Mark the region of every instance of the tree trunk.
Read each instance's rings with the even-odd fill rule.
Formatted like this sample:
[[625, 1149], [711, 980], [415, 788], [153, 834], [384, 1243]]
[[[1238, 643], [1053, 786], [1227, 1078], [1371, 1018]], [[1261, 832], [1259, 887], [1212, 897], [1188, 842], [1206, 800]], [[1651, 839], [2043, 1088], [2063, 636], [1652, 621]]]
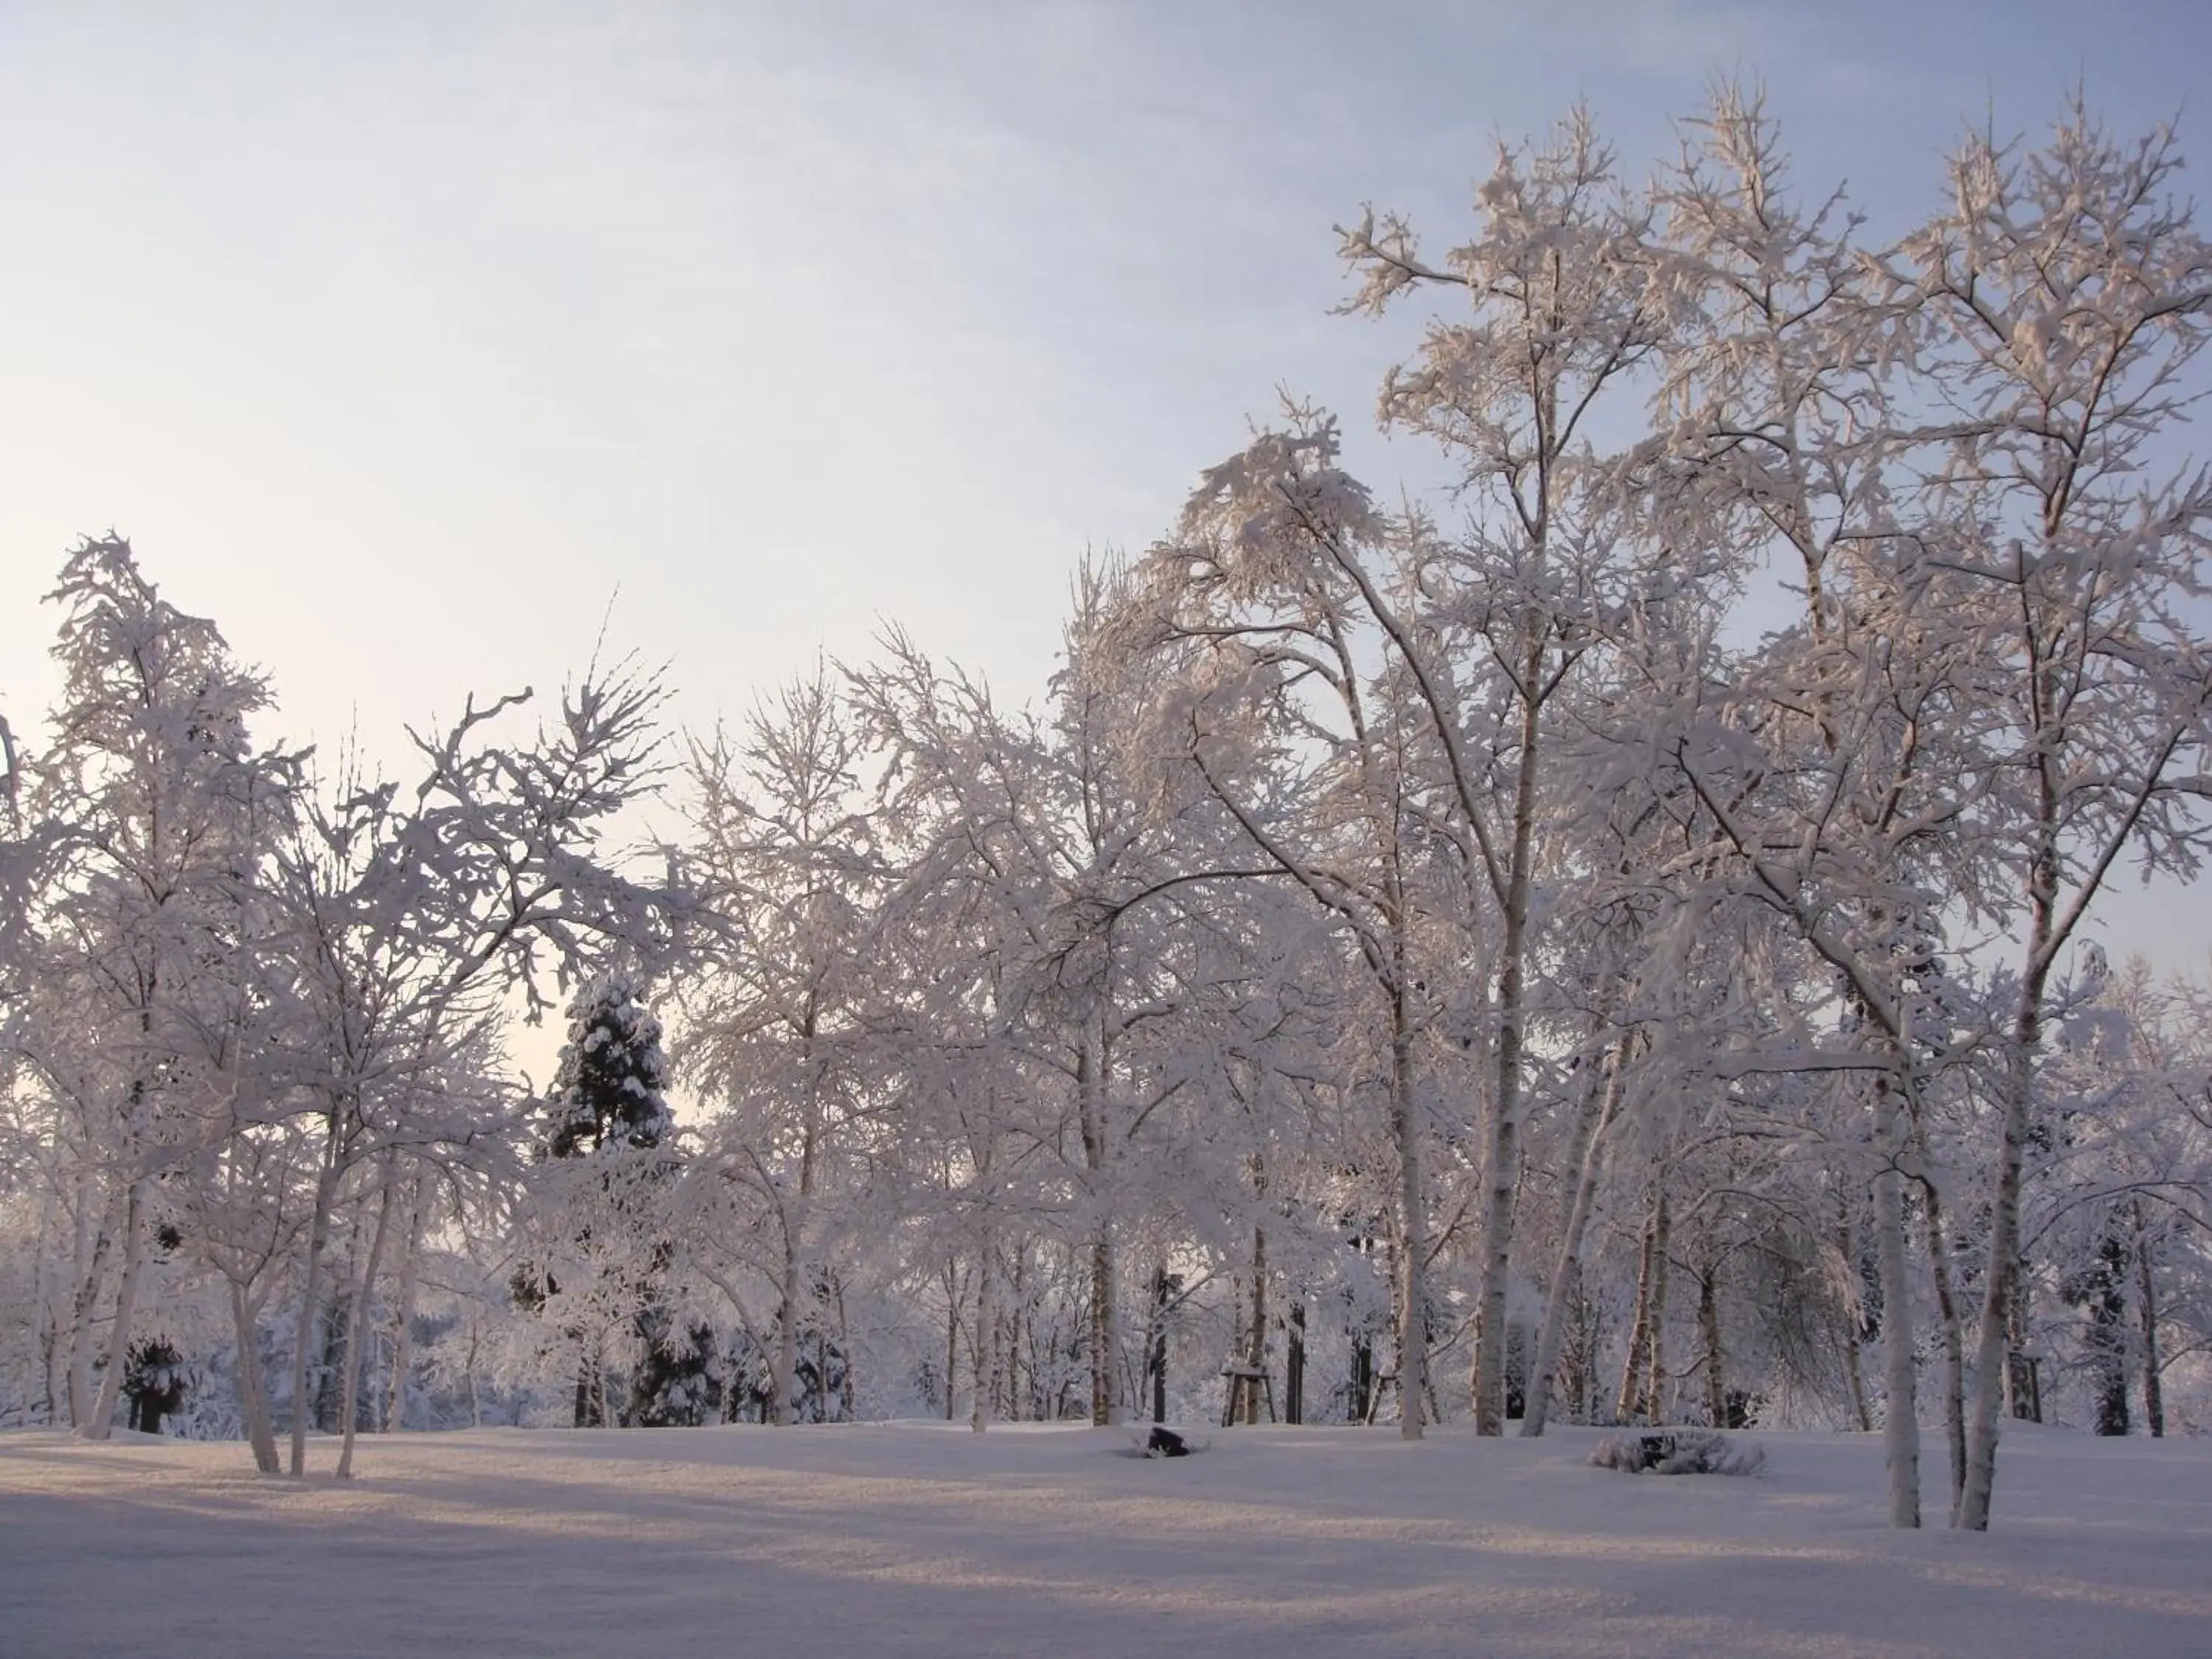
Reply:
[[1153, 1278], [1152, 1304], [1146, 1336], [1146, 1366], [1151, 1395], [1152, 1422], [1158, 1423], [1166, 1420], [1167, 1341], [1166, 1317], [1172, 1293], [1164, 1263], [1157, 1267]]
[[228, 1285], [238, 1357], [234, 1375], [240, 1410], [258, 1472], [265, 1474], [277, 1474], [282, 1468], [270, 1417], [259, 1356], [257, 1309], [249, 1299], [245, 1286], [234, 1279]]
[[2039, 914], [2030, 934], [2030, 970], [2021, 988], [2005, 1071], [2000, 1156], [1991, 1203], [1990, 1237], [1980, 1334], [1976, 1354], [1968, 1435], [1966, 1477], [1960, 1506], [1960, 1526], [1969, 1530], [1987, 1530], [2008, 1358], [2009, 1320], [2019, 1276], [2020, 1206], [2027, 1147], [2030, 1133], [2034, 1057], [2039, 1048], [2044, 989], [2048, 970], [2044, 946], [2049, 937], [2049, 896], [2055, 891], [2055, 859], [2048, 879], [2040, 873], [2045, 860], [2039, 857], [2034, 899]]
[[1718, 1264], [1708, 1234], [1704, 1261], [1698, 1276], [1698, 1325], [1704, 1352], [1703, 1364], [1708, 1423], [1717, 1431], [1729, 1426], [1722, 1334], [1717, 1305]]
[[1640, 1240], [1637, 1297], [1630, 1329], [1630, 1342], [1615, 1405], [1614, 1419], [1624, 1425], [1646, 1419], [1643, 1387], [1650, 1351], [1651, 1312], [1656, 1261], [1657, 1209], [1658, 1198], [1656, 1188]]
[[1255, 1374], [1237, 1378], [1243, 1397], [1243, 1423], [1257, 1425], [1262, 1394], [1261, 1375], [1267, 1367], [1267, 1255], [1265, 1231], [1255, 1227], [1253, 1240], [1252, 1288], [1249, 1337], [1244, 1359], [1247, 1370]]
[[51, 1178], [40, 1182], [40, 1207], [33, 1234], [33, 1267], [29, 1315], [34, 1327], [40, 1354], [40, 1371], [45, 1395], [42, 1410], [43, 1420], [50, 1425], [54, 1422], [61, 1393], [58, 1364], [58, 1342], [48, 1276], [49, 1247], [54, 1237], [52, 1218], [57, 1194]]
[[787, 1230], [781, 1267], [776, 1347], [771, 1371], [772, 1421], [778, 1425], [787, 1425], [793, 1421], [792, 1396], [797, 1367], [799, 1264]]
[[91, 1419], [82, 1431], [88, 1439], [104, 1440], [110, 1437], [112, 1417], [128, 1366], [137, 1298], [143, 1270], [145, 1228], [143, 1217], [144, 1179], [132, 1182], [127, 1194], [124, 1226], [124, 1261], [109, 1341], [107, 1365]]
[[2144, 1230], [2140, 1200], [2135, 1204], [2141, 1314], [2143, 1343], [2143, 1388], [2146, 1421], [2151, 1437], [2163, 1437], [2165, 1426], [2158, 1328], [2159, 1319], [2151, 1237]]
[[602, 1363], [595, 1343], [586, 1347], [585, 1334], [580, 1329], [575, 1334], [579, 1347], [578, 1368], [573, 1398], [572, 1425], [578, 1430], [602, 1425], [600, 1402], [602, 1395], [598, 1382]]
[[[93, 1316], [105, 1276], [113, 1235], [111, 1221], [116, 1200], [112, 1194], [102, 1206], [99, 1222], [91, 1222], [92, 1207], [81, 1188], [77, 1218], [77, 1263], [80, 1272], [73, 1302], [67, 1383], [70, 1419], [73, 1427], [82, 1431], [92, 1421], [94, 1398], [91, 1379], [93, 1349]], [[88, 1251], [86, 1247], [88, 1228], [90, 1231]]]
[[1896, 1165], [1903, 1142], [1901, 1115], [1893, 1086], [1886, 1079], [1877, 1085], [1882, 1164], [1875, 1182], [1878, 1254], [1883, 1303], [1882, 1324], [1884, 1361], [1884, 1439], [1890, 1525], [1908, 1529], [1920, 1526], [1919, 1449], [1913, 1329], [1903, 1211], [1903, 1176]]
[[1926, 1210], [1927, 1243], [1944, 1340], [1944, 1406], [1950, 1477], [1949, 1515], [1955, 1528], [1966, 1468], [1965, 1396], [1964, 1337], [1950, 1270], [1949, 1249], [1943, 1228], [1940, 1200], [1932, 1183], [1923, 1182], [1923, 1192]]
[[1486, 1201], [1472, 1394], [1477, 1435], [1500, 1436], [1504, 1428], [1507, 1308], [1514, 1211], [1519, 1178], [1525, 956], [1534, 828], [1534, 789], [1541, 733], [1540, 686], [1545, 654], [1540, 622], [1531, 620], [1522, 688], [1522, 717], [1508, 879], [1503, 905], [1495, 1103], [1486, 1146]]
[[1650, 1373], [1647, 1391], [1649, 1419], [1655, 1423], [1668, 1420], [1670, 1410], [1665, 1339], [1669, 1280], [1671, 1232], [1671, 1209], [1663, 1183], [1658, 1188], [1655, 1205], [1652, 1294], [1649, 1326]]
[[1095, 1208], [1091, 1255], [1091, 1334], [1090, 1376], [1090, 1415], [1094, 1426], [1109, 1426], [1118, 1417], [1115, 1386], [1116, 1335], [1118, 1326], [1113, 1218], [1105, 1199], [1105, 1178], [1109, 1146], [1105, 1120], [1106, 1048], [1103, 1032], [1095, 1042], [1087, 1028], [1078, 1050], [1078, 1091], [1086, 1165], [1091, 1184], [1091, 1200]]
[[428, 1172], [420, 1172], [410, 1184], [404, 1258], [402, 1266], [393, 1326], [393, 1355], [391, 1383], [381, 1426], [385, 1433], [404, 1429], [411, 1353], [411, 1325], [416, 1295]]
[[1109, 1426], [1119, 1417], [1115, 1385], [1115, 1353], [1118, 1316], [1113, 1236], [1110, 1220], [1102, 1218], [1091, 1243], [1091, 1419], [1095, 1426]]
[[307, 1421], [310, 1407], [307, 1388], [309, 1351], [319, 1310], [321, 1271], [339, 1171], [340, 1131], [338, 1106], [333, 1103], [321, 1167], [319, 1170], [293, 1359], [289, 1461], [289, 1474], [295, 1479], [304, 1477]]
[[480, 1317], [472, 1310], [470, 1316], [469, 1343], [465, 1362], [465, 1384], [471, 1429], [482, 1426], [481, 1404], [477, 1380], [477, 1364], [481, 1341]]
[[369, 1327], [368, 1313], [393, 1211], [392, 1171], [387, 1153], [375, 1227], [362, 1279], [351, 1297], [343, 1359], [344, 1370], [340, 1406], [343, 1440], [336, 1475], [340, 1480], [352, 1479], [352, 1461], [357, 1434], [359, 1396], [366, 1367], [365, 1339]]
[[1401, 946], [1392, 989], [1393, 1036], [1391, 1124], [1400, 1162], [1401, 1236], [1399, 1303], [1397, 1312], [1401, 1437], [1421, 1439], [1427, 1389], [1426, 1273], [1428, 1248], [1425, 1223], [1425, 1197], [1420, 1163], [1420, 1122], [1413, 1086], [1413, 1047]]
[[1581, 1249], [1604, 1156], [1606, 1135], [1621, 1102], [1630, 1039], [1624, 1037], [1608, 1054], [1602, 1088], [1586, 1091], [1565, 1165], [1577, 1176], [1552, 1273], [1521, 1431], [1523, 1437], [1541, 1436], [1547, 1420], [1551, 1392], [1556, 1377], [1571, 1288], [1579, 1269]]
[[969, 1427], [976, 1434], [986, 1432], [1002, 1380], [1000, 1349], [998, 1340], [995, 1245], [988, 1232], [981, 1241], [978, 1293], [972, 1348], [975, 1376]]
[[1032, 1333], [1026, 1308], [1026, 1283], [1029, 1251], [1026, 1246], [1014, 1250], [1010, 1287], [1012, 1304], [1006, 1316], [1006, 1419], [1018, 1423], [1030, 1417], [1035, 1383], [1035, 1365], [1027, 1354], [1026, 1345]]
[[956, 1420], [956, 1378], [960, 1328], [960, 1297], [956, 1261], [948, 1259], [945, 1269], [945, 1280], [947, 1291], [947, 1316], [945, 1380], [945, 1418], [948, 1423]]
[[322, 1316], [320, 1354], [315, 1379], [313, 1421], [325, 1434], [337, 1434], [342, 1427], [339, 1414], [343, 1379], [343, 1359], [347, 1330], [355, 1304], [354, 1287], [365, 1243], [360, 1200], [360, 1194], [349, 1218], [343, 1257], [332, 1251], [329, 1276], [331, 1295]]
[[1304, 1423], [1304, 1389], [1306, 1356], [1305, 1348], [1306, 1310], [1303, 1301], [1291, 1304], [1286, 1323], [1286, 1382], [1284, 1419], [1292, 1425]]

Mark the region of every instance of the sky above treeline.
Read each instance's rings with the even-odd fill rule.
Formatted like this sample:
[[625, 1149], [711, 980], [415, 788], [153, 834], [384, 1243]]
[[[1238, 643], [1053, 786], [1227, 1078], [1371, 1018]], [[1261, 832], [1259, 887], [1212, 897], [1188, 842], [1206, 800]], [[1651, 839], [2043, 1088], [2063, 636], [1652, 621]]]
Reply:
[[2074, 86], [2123, 131], [2178, 116], [2185, 148], [2212, 155], [2188, 94], [2212, 51], [2212, 8], [2197, 1], [1818, 3], [1076, 3], [115, 7], [0, 4], [0, 708], [27, 736], [51, 696], [52, 608], [38, 603], [70, 542], [114, 527], [174, 603], [217, 618], [240, 653], [276, 677], [285, 735], [396, 753], [402, 726], [526, 683], [550, 692], [606, 637], [670, 665], [678, 718], [702, 728], [828, 653], [858, 659], [888, 620], [1026, 701], [1049, 673], [1073, 563], [1086, 546], [1140, 548], [1166, 528], [1199, 469], [1233, 450], [1285, 388], [1341, 410], [1370, 483], [1420, 477], [1423, 456], [1368, 434], [1374, 386], [1414, 326], [1330, 315], [1346, 293], [1332, 230], [1369, 203], [1405, 210], [1439, 246], [1458, 238], [1498, 141], [1539, 133], [1580, 99], [1639, 177], [1720, 76], [1764, 82], [1806, 195], [1845, 182], [1877, 229], [1903, 226], [1938, 199], [1942, 153], [1966, 125], [2039, 135]]

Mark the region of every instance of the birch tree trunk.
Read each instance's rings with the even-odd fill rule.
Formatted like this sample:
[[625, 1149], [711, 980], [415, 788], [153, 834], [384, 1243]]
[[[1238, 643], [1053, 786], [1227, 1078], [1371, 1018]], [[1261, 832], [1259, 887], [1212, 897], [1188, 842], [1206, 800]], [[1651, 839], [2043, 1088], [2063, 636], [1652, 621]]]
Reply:
[[1653, 1229], [1653, 1273], [1647, 1337], [1650, 1356], [1646, 1401], [1649, 1419], [1655, 1422], [1664, 1421], [1669, 1407], [1665, 1335], [1669, 1284], [1671, 1236], [1671, 1210], [1662, 1174], [1656, 1197]]
[[234, 1279], [228, 1285], [237, 1352], [236, 1384], [241, 1415], [258, 1473], [277, 1474], [282, 1467], [274, 1434], [259, 1356], [257, 1303], [249, 1297], [245, 1285]]
[[945, 1270], [947, 1301], [945, 1382], [945, 1419], [949, 1423], [956, 1419], [956, 1377], [961, 1322], [960, 1315], [961, 1295], [955, 1260], [948, 1259]]
[[369, 1328], [368, 1313], [393, 1211], [392, 1170], [389, 1153], [382, 1179], [377, 1219], [362, 1276], [350, 1299], [344, 1352], [344, 1375], [341, 1395], [342, 1448], [336, 1474], [338, 1480], [352, 1479], [352, 1460], [356, 1439], [359, 1395], [367, 1362], [365, 1338]]
[[2151, 1437], [2164, 1438], [2165, 1423], [2158, 1329], [2159, 1317], [2151, 1239], [2144, 1229], [2140, 1199], [2133, 1202], [2137, 1236], [2136, 1252], [2139, 1277], [2139, 1301], [2143, 1340], [2143, 1386], [2146, 1420]]
[[1539, 689], [1547, 658], [1540, 617], [1524, 624], [1528, 641], [1522, 666], [1521, 752], [1516, 778], [1509, 872], [1503, 900], [1503, 933], [1498, 993], [1499, 1023], [1493, 1105], [1486, 1148], [1486, 1190], [1476, 1345], [1472, 1385], [1476, 1434], [1483, 1437], [1503, 1434], [1505, 1402], [1505, 1331], [1514, 1210], [1519, 1179], [1526, 939], [1534, 835], [1534, 799], [1543, 706]]
[[1105, 1049], [1103, 1036], [1095, 1047], [1087, 1031], [1078, 1054], [1078, 1091], [1086, 1165], [1091, 1181], [1092, 1201], [1097, 1207], [1091, 1249], [1091, 1419], [1095, 1426], [1109, 1426], [1117, 1419], [1115, 1355], [1118, 1323], [1113, 1218], [1103, 1194], [1108, 1155], [1108, 1137], [1105, 1119]]
[[773, 1422], [778, 1425], [788, 1425], [793, 1421], [793, 1389], [796, 1373], [798, 1333], [799, 1261], [793, 1231], [787, 1213], [783, 1231], [784, 1249], [781, 1271], [777, 1343], [771, 1376]]
[[110, 1437], [112, 1417], [128, 1367], [137, 1297], [142, 1278], [144, 1256], [143, 1209], [145, 1181], [143, 1177], [131, 1182], [127, 1193], [124, 1225], [124, 1262], [110, 1336], [107, 1364], [92, 1417], [82, 1431], [88, 1439], [105, 1440]]
[[411, 1325], [418, 1285], [422, 1228], [428, 1175], [419, 1172], [410, 1185], [405, 1246], [393, 1323], [393, 1358], [391, 1385], [380, 1427], [387, 1433], [403, 1429], [411, 1355]]
[[1092, 1322], [1091, 1365], [1091, 1416], [1095, 1426], [1109, 1426], [1120, 1417], [1116, 1395], [1115, 1347], [1118, 1316], [1114, 1241], [1110, 1222], [1103, 1220], [1092, 1243], [1091, 1264]]
[[1171, 1291], [1164, 1261], [1157, 1264], [1152, 1278], [1152, 1296], [1145, 1336], [1146, 1370], [1151, 1400], [1151, 1421], [1164, 1422], [1166, 1415], [1167, 1314], [1170, 1309]]
[[1700, 1338], [1705, 1349], [1704, 1364], [1708, 1422], [1716, 1431], [1728, 1427], [1723, 1341], [1717, 1304], [1718, 1262], [1708, 1228], [1698, 1281], [1698, 1318]]
[[2034, 1058], [2040, 1042], [2043, 1000], [2050, 964], [2046, 950], [2050, 898], [2056, 891], [2056, 855], [2038, 860], [2037, 922], [2030, 935], [2030, 970], [2021, 986], [2005, 1069], [2001, 1150], [1991, 1203], [1990, 1241], [1968, 1425], [1966, 1474], [1959, 1506], [1959, 1526], [1973, 1531], [1988, 1528], [2008, 1361], [2009, 1318], [2019, 1275], [2019, 1227], [2021, 1187], [2030, 1129]]
[[470, 1317], [468, 1347], [465, 1362], [465, 1383], [471, 1429], [482, 1426], [481, 1402], [478, 1389], [477, 1364], [481, 1341], [481, 1323], [479, 1316], [472, 1310]]
[[1643, 1383], [1649, 1361], [1654, 1282], [1656, 1262], [1657, 1199], [1656, 1192], [1640, 1238], [1637, 1297], [1632, 1317], [1629, 1347], [1616, 1400], [1614, 1414], [1618, 1422], [1634, 1423], [1645, 1418]]
[[[91, 1222], [92, 1207], [81, 1190], [78, 1210], [77, 1262], [79, 1275], [73, 1299], [67, 1386], [71, 1427], [82, 1431], [91, 1422], [94, 1396], [91, 1383], [93, 1310], [96, 1306], [112, 1248], [112, 1230], [109, 1223], [114, 1201], [112, 1198], [103, 1204], [99, 1222]], [[90, 1232], [88, 1253], [86, 1246], [88, 1229]]]
[[339, 1108], [334, 1104], [321, 1167], [319, 1170], [293, 1358], [290, 1437], [289, 1472], [293, 1479], [305, 1476], [307, 1430], [311, 1405], [307, 1397], [308, 1355], [319, 1311], [321, 1273], [339, 1172]]
[[[1253, 1236], [1251, 1291], [1248, 1334], [1243, 1360], [1249, 1375], [1236, 1377], [1232, 1392], [1232, 1416], [1240, 1395], [1243, 1422], [1250, 1426], [1258, 1424], [1267, 1360], [1267, 1237], [1264, 1229], [1255, 1228]], [[1264, 1176], [1261, 1177], [1261, 1189], [1264, 1192]]]
[[1950, 1482], [1948, 1512], [1952, 1525], [1956, 1527], [1966, 1469], [1964, 1340], [1957, 1297], [1952, 1280], [1948, 1244], [1945, 1232], [1940, 1199], [1931, 1182], [1923, 1179], [1923, 1193], [1926, 1211], [1927, 1244], [1944, 1340], [1944, 1403]]
[[51, 1179], [41, 1182], [39, 1212], [33, 1235], [33, 1269], [30, 1310], [40, 1352], [40, 1370], [45, 1397], [43, 1405], [44, 1419], [50, 1425], [54, 1421], [61, 1395], [58, 1363], [58, 1342], [48, 1273], [49, 1246], [53, 1238], [52, 1217], [57, 1193]]
[[979, 1249], [978, 1297], [972, 1342], [975, 1382], [969, 1425], [973, 1433], [985, 1433], [991, 1418], [994, 1404], [1002, 1383], [1000, 1346], [997, 1339], [997, 1280], [995, 1243], [987, 1231]]
[[1903, 1175], [1897, 1166], [1904, 1139], [1902, 1117], [1894, 1085], [1886, 1078], [1878, 1084], [1879, 1145], [1883, 1160], [1875, 1182], [1878, 1259], [1883, 1302], [1882, 1325], [1884, 1362], [1884, 1441], [1890, 1524], [1894, 1528], [1916, 1528], [1920, 1525], [1919, 1449], [1913, 1328], [1903, 1212]]
[[1034, 1363], [1024, 1365], [1025, 1346], [1030, 1334], [1026, 1316], [1028, 1249], [1025, 1245], [1014, 1250], [1011, 1279], [1011, 1306], [1005, 1320], [1006, 1354], [1005, 1418], [1018, 1424], [1027, 1417], [1034, 1381]]
[[1401, 954], [1393, 988], [1393, 1060], [1391, 1122], [1400, 1163], [1401, 1248], [1398, 1322], [1401, 1437], [1421, 1439], [1428, 1380], [1426, 1269], [1428, 1252], [1418, 1106], [1413, 1090], [1413, 1039]]
[[1623, 1091], [1629, 1039], [1623, 1038], [1608, 1056], [1602, 1088], [1586, 1094], [1570, 1148], [1566, 1166], [1576, 1172], [1576, 1180], [1549, 1285], [1521, 1432], [1523, 1437], [1540, 1437], [1547, 1421], [1551, 1392], [1555, 1381], [1571, 1289], [1579, 1271], [1581, 1249], [1604, 1156], [1605, 1136], [1617, 1112]]

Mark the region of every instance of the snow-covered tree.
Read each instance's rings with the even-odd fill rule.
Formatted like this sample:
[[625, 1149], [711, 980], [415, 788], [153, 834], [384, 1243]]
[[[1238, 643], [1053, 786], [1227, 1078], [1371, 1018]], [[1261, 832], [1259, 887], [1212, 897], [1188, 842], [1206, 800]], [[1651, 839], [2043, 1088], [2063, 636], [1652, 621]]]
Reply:
[[[253, 749], [246, 723], [270, 702], [265, 681], [237, 664], [213, 623], [176, 609], [141, 573], [129, 544], [113, 536], [83, 542], [70, 554], [51, 599], [64, 610], [55, 653], [64, 672], [63, 700], [50, 719], [52, 742], [27, 761], [27, 804], [40, 860], [29, 924], [17, 942], [34, 1000], [16, 1025], [17, 1053], [55, 1109], [50, 1121], [63, 1156], [58, 1200], [75, 1227], [65, 1371], [70, 1420], [94, 1438], [106, 1435], [124, 1383], [166, 1178], [224, 1128], [231, 1103], [216, 1054], [242, 996], [252, 891], [265, 838], [282, 819], [289, 772], [281, 758]], [[104, 1307], [108, 1335], [96, 1395], [94, 1327]]]
[[568, 1029], [549, 1092], [538, 1106], [532, 1229], [539, 1237], [515, 1281], [519, 1299], [559, 1326], [577, 1361], [574, 1422], [580, 1428], [605, 1422], [609, 1409], [604, 1371], [610, 1338], [643, 1337], [647, 1349], [639, 1368], [667, 1370], [676, 1364], [666, 1310], [658, 1305], [672, 1246], [664, 1235], [668, 1185], [678, 1175], [660, 1022], [646, 1004], [643, 976], [617, 969], [594, 978], [579, 988], [568, 1008]]
[[673, 1126], [666, 1096], [668, 1069], [659, 1020], [646, 1007], [642, 976], [618, 970], [592, 981], [580, 990], [568, 1008], [569, 1029], [542, 1113], [545, 1155], [557, 1159], [596, 1153], [611, 1144], [646, 1152], [661, 1146]]

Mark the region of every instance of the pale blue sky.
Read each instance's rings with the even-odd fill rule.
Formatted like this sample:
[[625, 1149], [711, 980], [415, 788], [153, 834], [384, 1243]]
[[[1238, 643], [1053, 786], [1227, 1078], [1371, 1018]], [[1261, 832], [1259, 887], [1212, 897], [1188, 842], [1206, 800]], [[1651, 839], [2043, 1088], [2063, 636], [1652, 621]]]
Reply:
[[[217, 617], [240, 651], [277, 676], [290, 733], [334, 738], [356, 708], [372, 748], [470, 690], [554, 684], [587, 653], [609, 592], [621, 583], [613, 638], [672, 659], [684, 719], [704, 725], [827, 650], [860, 655], [885, 616], [1027, 697], [1048, 672], [1072, 562], [1085, 543], [1140, 545], [1164, 527], [1196, 470], [1231, 449], [1281, 382], [1340, 407], [1358, 430], [1398, 328], [1327, 315], [1343, 292], [1329, 227], [1373, 198], [1450, 236], [1496, 135], [1535, 131], [1583, 97], [1639, 173], [1717, 72], [1763, 76], [1807, 187], [1844, 179], [1879, 219], [1905, 220], [1932, 199], [1942, 149], [1966, 119], [2039, 129], [2075, 80], [2124, 128], [2180, 112], [2185, 141], [2212, 155], [2188, 95], [2212, 52], [2212, 5], [1491, 3], [263, 7], [0, 3], [0, 705], [25, 729], [47, 698], [52, 613], [36, 600], [76, 533], [118, 527], [175, 601]], [[1367, 439], [1358, 459], [1380, 483], [1412, 462]]]

